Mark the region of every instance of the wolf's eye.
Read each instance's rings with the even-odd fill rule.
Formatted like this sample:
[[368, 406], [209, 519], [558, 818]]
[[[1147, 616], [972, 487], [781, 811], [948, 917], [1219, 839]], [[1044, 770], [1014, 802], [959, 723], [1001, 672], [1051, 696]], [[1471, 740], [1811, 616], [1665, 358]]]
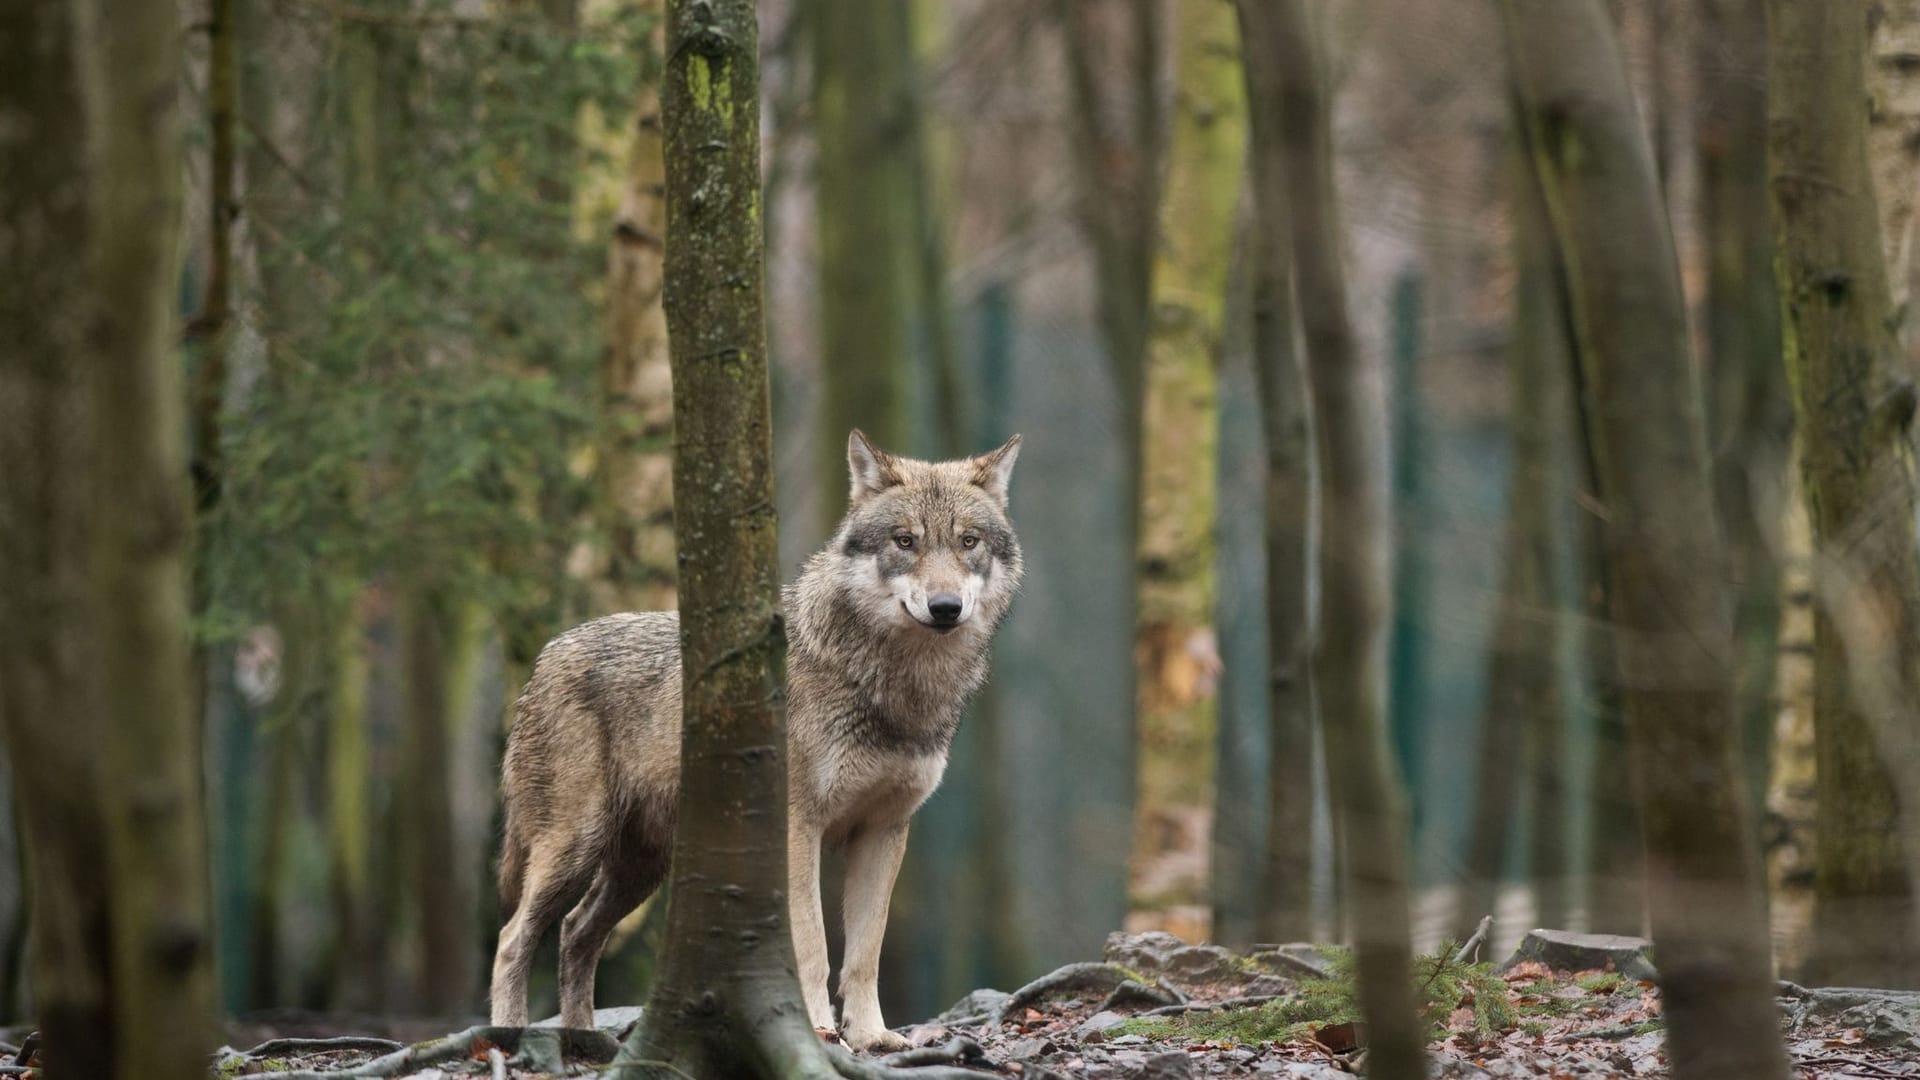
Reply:
[[968, 549], [973, 549], [979, 542], [979, 537], [969, 534], [962, 536], [961, 541], [963, 548]]
[[901, 534], [894, 538], [897, 545], [904, 550], [911, 549], [914, 545], [914, 537], [909, 534]]

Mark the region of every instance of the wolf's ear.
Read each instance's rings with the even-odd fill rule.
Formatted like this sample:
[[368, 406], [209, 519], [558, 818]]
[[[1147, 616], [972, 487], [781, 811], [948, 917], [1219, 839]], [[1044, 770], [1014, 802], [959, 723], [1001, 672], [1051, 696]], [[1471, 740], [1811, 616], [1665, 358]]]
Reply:
[[1004, 506], [1008, 498], [1010, 476], [1018, 455], [1022, 439], [1017, 433], [996, 450], [971, 459], [975, 471], [972, 482], [983, 489], [991, 496]]
[[876, 447], [860, 430], [854, 429], [850, 434], [847, 451], [850, 477], [850, 504], [856, 504], [868, 497], [902, 482], [892, 456]]

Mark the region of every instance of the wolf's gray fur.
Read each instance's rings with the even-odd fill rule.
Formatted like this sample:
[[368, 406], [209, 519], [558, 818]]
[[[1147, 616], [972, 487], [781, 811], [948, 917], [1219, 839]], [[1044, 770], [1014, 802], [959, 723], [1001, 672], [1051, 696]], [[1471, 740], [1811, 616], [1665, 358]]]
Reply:
[[[981, 457], [937, 464], [886, 455], [856, 430], [849, 439], [851, 505], [834, 536], [782, 593], [788, 628], [789, 879], [794, 944], [806, 1005], [815, 1027], [833, 1028], [817, 867], [823, 842], [847, 845], [841, 1038], [856, 1049], [905, 1047], [880, 1018], [876, 984], [880, 939], [911, 816], [937, 785], [966, 699], [986, 680], [990, 638], [1006, 613], [1022, 576], [1021, 550], [1006, 515], [1007, 488], [1020, 437]], [[559, 981], [563, 1024], [591, 1026], [593, 972], [613, 926], [657, 887], [666, 870], [678, 783], [681, 700], [677, 613], [649, 612], [608, 615], [562, 634], [545, 647], [520, 698], [502, 769], [507, 826], [501, 863], [502, 928], [492, 976], [492, 1023], [519, 1026], [527, 1021], [526, 982], [534, 944], [564, 907]]]

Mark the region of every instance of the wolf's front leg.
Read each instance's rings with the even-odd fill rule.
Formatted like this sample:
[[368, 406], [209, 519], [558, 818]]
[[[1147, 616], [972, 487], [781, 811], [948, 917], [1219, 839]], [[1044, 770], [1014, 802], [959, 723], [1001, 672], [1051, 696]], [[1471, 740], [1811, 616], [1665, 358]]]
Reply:
[[820, 832], [799, 814], [790, 812], [788, 865], [790, 918], [798, 975], [811, 1025], [818, 1029], [833, 1030], [834, 1022], [828, 988], [829, 967], [819, 885]]
[[895, 825], [862, 829], [851, 841], [847, 855], [847, 878], [844, 896], [846, 947], [840, 982], [843, 1005], [842, 1041], [853, 1049], [891, 1051], [908, 1049], [908, 1040], [887, 1029], [882, 1017], [877, 996], [877, 970], [891, 894], [904, 854], [908, 830], [905, 821]]

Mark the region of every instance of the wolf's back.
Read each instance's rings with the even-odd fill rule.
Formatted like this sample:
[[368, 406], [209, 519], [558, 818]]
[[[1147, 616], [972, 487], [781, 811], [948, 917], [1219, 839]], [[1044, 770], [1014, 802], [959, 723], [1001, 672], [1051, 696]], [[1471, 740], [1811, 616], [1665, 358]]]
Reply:
[[555, 839], [571, 849], [589, 845], [621, 827], [619, 819], [628, 807], [670, 801], [677, 782], [680, 687], [677, 612], [622, 613], [593, 620], [557, 636], [543, 648], [517, 701], [501, 775], [505, 830], [499, 885], [503, 910], [517, 905], [529, 846], [548, 847]]

